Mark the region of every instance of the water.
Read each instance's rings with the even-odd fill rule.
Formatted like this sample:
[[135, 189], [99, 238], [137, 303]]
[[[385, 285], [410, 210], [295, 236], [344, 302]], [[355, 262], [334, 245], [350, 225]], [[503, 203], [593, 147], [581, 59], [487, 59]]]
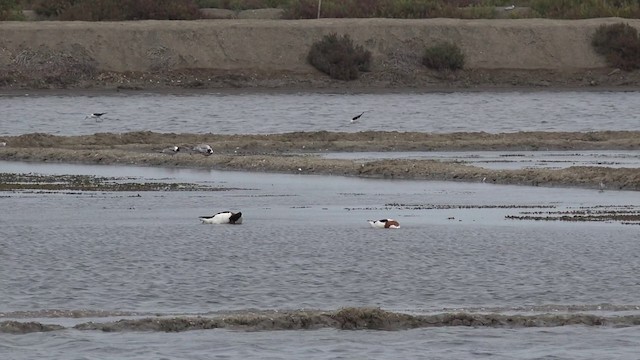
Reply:
[[[533, 315], [584, 312], [609, 317], [640, 314], [638, 272], [637, 227], [618, 223], [527, 222], [508, 220], [504, 216], [524, 211], [605, 206], [638, 206], [638, 195], [632, 192], [499, 186], [489, 184], [359, 179], [339, 177], [240, 173], [204, 170], [0, 162], [3, 171], [51, 174], [93, 174], [149, 181], [186, 181], [238, 189], [214, 192], [4, 192], [0, 198], [4, 211], [0, 221], [0, 282], [2, 293], [0, 312], [3, 318], [63, 325], [67, 330], [21, 335], [0, 334], [2, 359], [109, 357], [130, 359], [175, 358], [298, 358], [303, 355], [318, 359], [363, 357], [370, 358], [474, 358], [478, 357], [528, 359], [551, 357], [578, 359], [616, 358], [635, 359], [638, 348], [638, 327], [567, 326], [546, 328], [425, 328], [387, 332], [366, 330], [354, 332], [336, 330], [243, 332], [224, 330], [197, 330], [180, 333], [146, 332], [105, 333], [72, 329], [72, 325], [92, 321], [103, 322], [138, 316], [244, 313], [248, 311], [333, 310], [348, 306], [373, 306], [396, 312], [422, 314], [459, 311]], [[227, 209], [243, 211], [244, 225], [201, 225], [196, 217]], [[365, 220], [394, 216], [403, 226], [398, 230], [372, 230]], [[57, 317], [56, 310], [86, 311], [86, 315]]]
[[[0, 96], [0, 135], [16, 135], [38, 132], [60, 135], [77, 135], [104, 132], [154, 131], [158, 132], [236, 134], [260, 134], [302, 131], [331, 131], [352, 132], [372, 130], [432, 132], [436, 133], [465, 132], [569, 131], [638, 130], [639, 116], [640, 92], [485, 92], [344, 94], [320, 93], [203, 92], [176, 94], [159, 94], [134, 92], [49, 95], [42, 93]], [[106, 111], [103, 122], [85, 118], [86, 114]], [[357, 123], [351, 124], [349, 119], [363, 111], [367, 111]]]
[[[640, 304], [638, 226], [614, 222], [519, 221], [505, 218], [528, 212], [616, 209], [638, 210], [640, 198], [637, 192], [507, 186], [489, 184], [361, 179], [340, 177], [227, 172], [191, 169], [0, 162], [0, 171], [127, 177], [127, 181], [195, 182], [229, 189], [215, 192], [76, 192], [21, 191], [0, 193], [0, 324], [7, 320], [62, 325], [62, 330], [14, 335], [0, 331], [0, 358], [14, 360], [39, 358], [198, 359], [396, 358], [463, 359], [638, 359]], [[638, 130], [638, 92], [544, 92], [364, 94], [234, 92], [167, 94], [140, 93], [30, 94], [0, 96], [0, 136], [40, 132], [62, 135], [136, 131], [242, 134], [327, 130], [338, 131], [390, 130], [435, 132], [480, 131], [484, 132]], [[284, 331], [195, 330], [175, 333], [127, 330], [114, 333], [74, 328], [80, 324], [177, 316], [230, 317], [256, 313], [331, 311], [349, 307], [378, 307], [391, 312], [421, 316], [462, 312], [490, 316], [526, 315], [538, 320], [555, 315], [559, 325], [563, 316], [594, 315], [618, 324], [522, 327], [461, 326], [423, 327], [398, 331], [321, 329]], [[325, 156], [370, 159], [390, 156], [461, 161], [492, 168], [589, 166], [638, 167], [638, 151], [542, 152], [466, 152], [331, 154]], [[246, 221], [240, 226], [201, 225], [197, 217], [224, 210], [242, 211]], [[397, 231], [371, 229], [365, 220], [394, 216], [402, 225]], [[86, 113], [107, 111], [104, 121], [84, 119]], [[349, 118], [369, 109], [358, 123], [350, 124]]]
[[507, 169], [511, 170], [527, 168], [532, 169], [540, 168], [555, 169], [560, 169], [572, 166], [593, 166], [615, 168], [640, 168], [640, 150], [559, 151], [546, 151], [445, 151], [411, 152], [369, 152], [323, 153], [321, 157], [333, 159], [345, 159], [365, 161], [388, 159], [436, 160], [446, 162], [460, 162], [479, 167], [491, 169]]

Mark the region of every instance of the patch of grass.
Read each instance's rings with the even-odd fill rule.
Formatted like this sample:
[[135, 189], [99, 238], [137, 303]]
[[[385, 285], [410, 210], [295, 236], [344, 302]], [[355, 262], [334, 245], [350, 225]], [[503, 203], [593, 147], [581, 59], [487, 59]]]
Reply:
[[40, 0], [40, 2], [34, 5], [34, 9], [37, 14], [45, 17], [59, 20], [106, 21], [141, 20], [149, 19], [166, 20], [190, 20], [200, 18], [200, 13], [194, 0], [132, 0], [124, 2], [120, 0]]
[[543, 18], [574, 19], [609, 17], [637, 18], [640, 13], [640, 3], [636, 0], [530, 0], [530, 7]]
[[17, 0], [0, 0], [0, 21], [15, 20], [20, 20], [20, 9], [19, 4]]
[[195, 0], [199, 8], [214, 8], [235, 10], [235, 11], [251, 9], [278, 8], [283, 8], [289, 6], [291, 2], [296, 2], [291, 0]]
[[437, 70], [456, 70], [464, 68], [465, 56], [456, 44], [449, 42], [442, 42], [427, 48], [426, 48], [423, 56], [422, 63], [429, 68]]
[[640, 38], [636, 29], [628, 24], [620, 23], [608, 25], [602, 25], [598, 27], [592, 39], [592, 45], [597, 53], [605, 56], [610, 66], [626, 70], [631, 70], [640, 68]]
[[369, 71], [371, 58], [371, 53], [363, 48], [361, 45], [354, 45], [350, 37], [346, 34], [341, 37], [334, 33], [329, 35], [324, 36], [323, 39], [313, 44], [308, 55], [308, 60], [311, 65], [335, 79], [344, 80], [354, 80], [358, 78], [361, 71]]

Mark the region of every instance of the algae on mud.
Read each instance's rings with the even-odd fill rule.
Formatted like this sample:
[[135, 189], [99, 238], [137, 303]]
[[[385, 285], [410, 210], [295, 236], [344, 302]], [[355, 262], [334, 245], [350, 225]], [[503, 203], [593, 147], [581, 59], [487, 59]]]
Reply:
[[197, 191], [217, 191], [232, 190], [229, 188], [215, 187], [203, 185], [187, 183], [136, 182], [117, 182], [124, 180], [120, 178], [110, 178], [85, 175], [50, 175], [28, 174], [0, 173], [0, 191], [21, 190], [37, 190], [58, 191], [62, 190], [81, 191]]

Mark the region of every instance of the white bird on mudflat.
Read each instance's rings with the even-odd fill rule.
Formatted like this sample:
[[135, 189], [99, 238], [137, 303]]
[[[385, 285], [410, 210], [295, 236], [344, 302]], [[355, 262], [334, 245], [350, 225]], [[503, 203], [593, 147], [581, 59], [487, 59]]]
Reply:
[[177, 146], [173, 146], [166, 148], [160, 151], [162, 153], [169, 154], [173, 155], [179, 152], [180, 150], [181, 149]]
[[101, 120], [101, 117], [107, 113], [91, 113], [86, 116], [85, 119], [89, 118], [99, 120]]
[[199, 144], [192, 148], [193, 152], [200, 153], [206, 155], [210, 155], [214, 152], [213, 151], [210, 145], [204, 144]]
[[240, 212], [235, 213], [230, 211], [224, 211], [215, 214], [211, 216], [200, 216], [199, 218], [203, 224], [242, 224], [242, 213]]
[[507, 11], [514, 10], [516, 6], [515, 5], [511, 5], [506, 7], [503, 9]]
[[372, 227], [377, 228], [381, 228], [396, 229], [400, 228], [400, 225], [396, 220], [392, 219], [382, 219], [380, 220], [367, 220], [367, 221]]

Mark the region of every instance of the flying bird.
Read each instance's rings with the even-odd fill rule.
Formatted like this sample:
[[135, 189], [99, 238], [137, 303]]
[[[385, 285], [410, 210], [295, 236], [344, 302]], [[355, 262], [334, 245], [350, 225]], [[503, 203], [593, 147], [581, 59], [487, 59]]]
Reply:
[[400, 228], [400, 224], [396, 220], [392, 219], [382, 219], [380, 220], [367, 220], [367, 221], [372, 227], [377, 228], [381, 228], [396, 229]]
[[511, 5], [506, 7], [503, 9], [507, 11], [514, 10], [516, 6], [515, 5]]
[[209, 145], [205, 144], [200, 144], [192, 148], [193, 152], [200, 153], [206, 155], [211, 155], [213, 152], [212, 148]]
[[203, 224], [242, 224], [242, 213], [240, 212], [235, 213], [230, 211], [224, 211], [215, 214], [211, 216], [200, 216], [199, 218]]
[[353, 123], [359, 120], [361, 117], [365, 112], [362, 112], [362, 113], [353, 117], [350, 121], [352, 123]]
[[106, 114], [107, 113], [91, 113], [86, 116], [85, 119], [89, 118], [93, 119], [100, 120], [102, 116]]

